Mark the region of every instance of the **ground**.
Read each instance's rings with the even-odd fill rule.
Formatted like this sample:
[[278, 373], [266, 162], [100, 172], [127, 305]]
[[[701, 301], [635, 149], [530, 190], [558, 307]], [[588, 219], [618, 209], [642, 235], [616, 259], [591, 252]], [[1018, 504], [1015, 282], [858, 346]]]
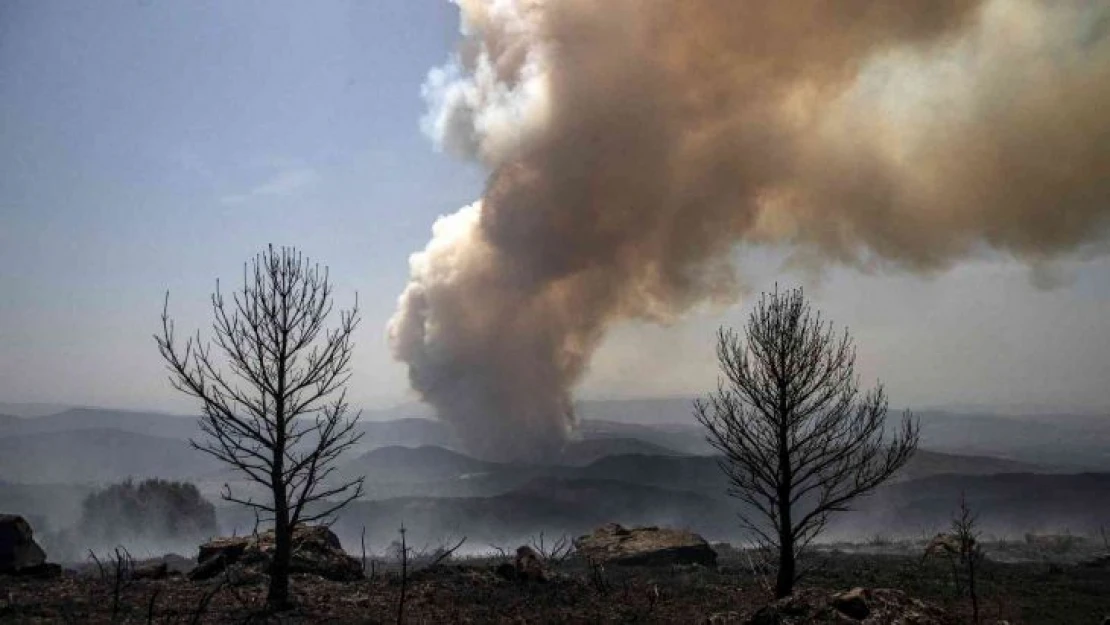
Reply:
[[[474, 558], [413, 573], [406, 586], [405, 623], [582, 623], [615, 622], [705, 623], [716, 614], [716, 623], [741, 623], [769, 600], [765, 578], [754, 572], [744, 552], [724, 550], [717, 570], [699, 567], [607, 568], [603, 571], [570, 561], [554, 567], [551, 582], [523, 584], [502, 579], [492, 572], [499, 560]], [[397, 623], [401, 586], [399, 571], [376, 568], [372, 576], [362, 582], [331, 582], [308, 576], [295, 576], [292, 588], [299, 607], [279, 616], [262, 614], [265, 579], [239, 580], [226, 578], [193, 583], [182, 578], [120, 583], [117, 601], [113, 576], [89, 568], [52, 580], [0, 578], [0, 622], [143, 623], [214, 623], [237, 622], [324, 623], [330, 622]], [[1110, 612], [1110, 569], [1065, 563], [987, 561], [979, 582], [984, 624], [1005, 620], [1012, 624], [1100, 623]], [[948, 611], [950, 623], [970, 623], [970, 603], [955, 593], [950, 565], [944, 559], [922, 563], [916, 554], [851, 553], [829, 549], [808, 560], [813, 569], [801, 586], [842, 591], [856, 586], [897, 588]]]

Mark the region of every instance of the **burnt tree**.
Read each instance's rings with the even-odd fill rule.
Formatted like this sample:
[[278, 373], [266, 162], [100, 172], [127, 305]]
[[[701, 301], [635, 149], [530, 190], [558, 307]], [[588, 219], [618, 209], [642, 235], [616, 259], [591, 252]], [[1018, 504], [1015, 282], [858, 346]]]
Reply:
[[362, 480], [332, 480], [335, 458], [360, 440], [355, 428], [357, 415], [349, 419], [345, 387], [350, 375], [351, 337], [358, 324], [357, 296], [353, 309], [340, 312], [337, 327], [325, 330], [325, 322], [332, 310], [332, 289], [327, 272], [290, 247], [277, 250], [271, 245], [244, 267], [243, 285], [227, 300], [218, 283], [211, 299], [214, 343], [202, 342], [199, 332], [180, 345], [175, 340], [173, 321], [168, 316], [168, 292], [162, 316], [162, 333], [154, 336], [175, 388], [202, 401], [201, 431], [207, 436], [190, 444], [236, 469], [250, 480], [265, 487], [269, 496], [262, 501], [233, 493], [225, 483], [224, 499], [250, 507], [275, 529], [275, 551], [271, 566], [267, 602], [274, 610], [289, 607], [289, 570], [292, 530], [296, 525], [326, 519], [362, 493]]
[[825, 526], [831, 513], [848, 510], [852, 500], [875, 489], [908, 461], [918, 445], [918, 426], [907, 411], [899, 429], [889, 441], [885, 436], [887, 397], [881, 384], [862, 395], [854, 369], [856, 353], [848, 332], [838, 336], [805, 301], [801, 288], [782, 293], [762, 294], [745, 327], [743, 338], [728, 328], [718, 331], [717, 356], [723, 375], [716, 392], [694, 402], [695, 417], [707, 430], [707, 441], [723, 455], [719, 464], [730, 480], [729, 494], [747, 504], [740, 521], [760, 546], [777, 554], [776, 597], [788, 596], [799, 577], [797, 558]]

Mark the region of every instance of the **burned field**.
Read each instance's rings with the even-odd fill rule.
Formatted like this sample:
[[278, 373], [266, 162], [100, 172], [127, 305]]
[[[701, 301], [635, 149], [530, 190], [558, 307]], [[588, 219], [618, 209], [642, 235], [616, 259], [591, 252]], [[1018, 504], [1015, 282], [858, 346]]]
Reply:
[[[159, 579], [131, 579], [127, 572], [118, 580], [109, 561], [103, 572], [94, 565], [67, 571], [57, 579], [0, 578], [0, 622], [136, 623], [315, 622], [409, 623], [553, 623], [628, 622], [747, 623], [771, 600], [767, 578], [753, 571], [746, 553], [720, 547], [718, 565], [595, 566], [575, 557], [549, 565], [547, 581], [509, 579], [497, 572], [506, 558], [460, 558], [404, 575], [395, 563], [367, 562], [366, 579], [343, 582], [326, 580], [316, 575], [294, 574], [292, 588], [296, 609], [273, 616], [265, 613], [266, 577], [232, 570], [208, 580], [191, 582], [184, 574]], [[914, 555], [854, 553], [832, 550], [818, 553], [806, 562], [813, 567], [795, 595], [795, 602], [813, 602], [858, 587], [873, 589], [895, 588], [922, 602], [873, 607], [869, 622], [897, 622], [911, 610], [922, 623], [970, 623], [969, 603], [955, 588], [949, 563], [941, 559], [924, 562]], [[988, 559], [982, 569], [980, 596], [983, 623], [1097, 623], [1110, 612], [1110, 567], [1049, 562], [999, 562]], [[192, 563], [177, 559], [170, 566], [185, 570]], [[822, 622], [816, 611], [804, 620], [782, 622]]]

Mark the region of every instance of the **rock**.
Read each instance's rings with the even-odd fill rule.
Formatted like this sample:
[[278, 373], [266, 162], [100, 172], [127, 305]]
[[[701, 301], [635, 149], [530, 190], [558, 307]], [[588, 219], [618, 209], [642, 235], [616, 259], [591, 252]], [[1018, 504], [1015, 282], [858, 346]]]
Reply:
[[717, 554], [701, 536], [685, 530], [653, 527], [625, 528], [618, 524], [608, 524], [596, 530], [591, 534], [575, 539], [574, 545], [580, 555], [591, 561], [627, 565], [644, 565], [649, 566], [675, 564], [697, 564], [707, 566], [716, 566]]
[[46, 555], [42, 548], [34, 541], [32, 528], [22, 516], [7, 514], [0, 514], [0, 574], [26, 574], [37, 575], [42, 569], [46, 563]]
[[831, 603], [838, 611], [847, 616], [857, 620], [863, 620], [868, 616], [870, 609], [868, 604], [865, 589], [857, 587], [847, 592], [834, 596]]
[[1110, 554], [1105, 554], [1080, 562], [1079, 566], [1090, 568], [1110, 568]]
[[45, 562], [32, 567], [23, 568], [12, 574], [25, 578], [42, 579], [55, 579], [61, 576], [64, 571], [60, 564]]
[[521, 546], [516, 551], [516, 555], [512, 563], [505, 562], [497, 566], [494, 571], [497, 576], [507, 580], [526, 582], [530, 581], [547, 582], [549, 578], [541, 557], [531, 546]]
[[539, 555], [532, 547], [526, 545], [518, 548], [514, 562], [514, 571], [518, 580], [525, 581], [538, 581], [542, 582], [547, 581], [547, 576], [542, 559]]
[[517, 580], [517, 575], [515, 567], [510, 563], [506, 562], [497, 566], [495, 570], [496, 575], [507, 580]]
[[902, 625], [938, 625], [949, 621], [944, 612], [919, 600], [909, 597], [901, 591], [889, 589], [871, 589], [855, 588], [847, 592], [830, 594], [816, 589], [797, 589], [794, 594], [763, 607], [748, 621], [748, 625], [799, 625], [805, 623], [861, 623], [865, 625], [893, 624]]
[[132, 573], [131, 578], [135, 580], [161, 580], [169, 577], [169, 568], [167, 562], [163, 561], [157, 563], [149, 564], [144, 566], [136, 567]]
[[[290, 573], [300, 573], [313, 574], [334, 581], [351, 581], [364, 578], [361, 563], [344, 552], [337, 537], [325, 526], [299, 526], [293, 531], [291, 550]], [[275, 534], [270, 530], [255, 536], [217, 538], [199, 547], [198, 564], [189, 574], [190, 579], [197, 580], [211, 579], [233, 566], [242, 573], [253, 575], [266, 573], [269, 569], [275, 547]]]

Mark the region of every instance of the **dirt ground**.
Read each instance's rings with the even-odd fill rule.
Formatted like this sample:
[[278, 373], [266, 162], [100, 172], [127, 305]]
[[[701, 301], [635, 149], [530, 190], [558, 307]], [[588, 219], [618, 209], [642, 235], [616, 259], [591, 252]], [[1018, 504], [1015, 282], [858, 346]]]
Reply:
[[[404, 623], [707, 623], [741, 623], [769, 600], [765, 578], [754, 572], [743, 552], [725, 551], [716, 570], [700, 567], [608, 568], [603, 571], [570, 561], [554, 567], [548, 583], [521, 583], [502, 579], [493, 572], [498, 560], [473, 558], [413, 573], [405, 586]], [[115, 583], [113, 577], [86, 568], [82, 573], [70, 571], [57, 580], [0, 578], [0, 622], [25, 623], [397, 623], [402, 585], [399, 571], [377, 569], [364, 581], [342, 583], [306, 576], [295, 576], [292, 587], [298, 608], [277, 616], [262, 612], [266, 580], [225, 578], [194, 583], [183, 578]], [[1110, 614], [1110, 569], [1043, 562], [1006, 563], [987, 561], [978, 582], [984, 624], [1005, 620], [1012, 624], [1097, 624]], [[925, 562], [911, 555], [852, 553], [832, 550], [814, 555], [807, 563], [813, 569], [800, 586], [838, 591], [854, 587], [897, 588], [947, 611], [951, 623], [970, 623], [970, 603], [956, 591], [949, 562], [941, 560]]]

